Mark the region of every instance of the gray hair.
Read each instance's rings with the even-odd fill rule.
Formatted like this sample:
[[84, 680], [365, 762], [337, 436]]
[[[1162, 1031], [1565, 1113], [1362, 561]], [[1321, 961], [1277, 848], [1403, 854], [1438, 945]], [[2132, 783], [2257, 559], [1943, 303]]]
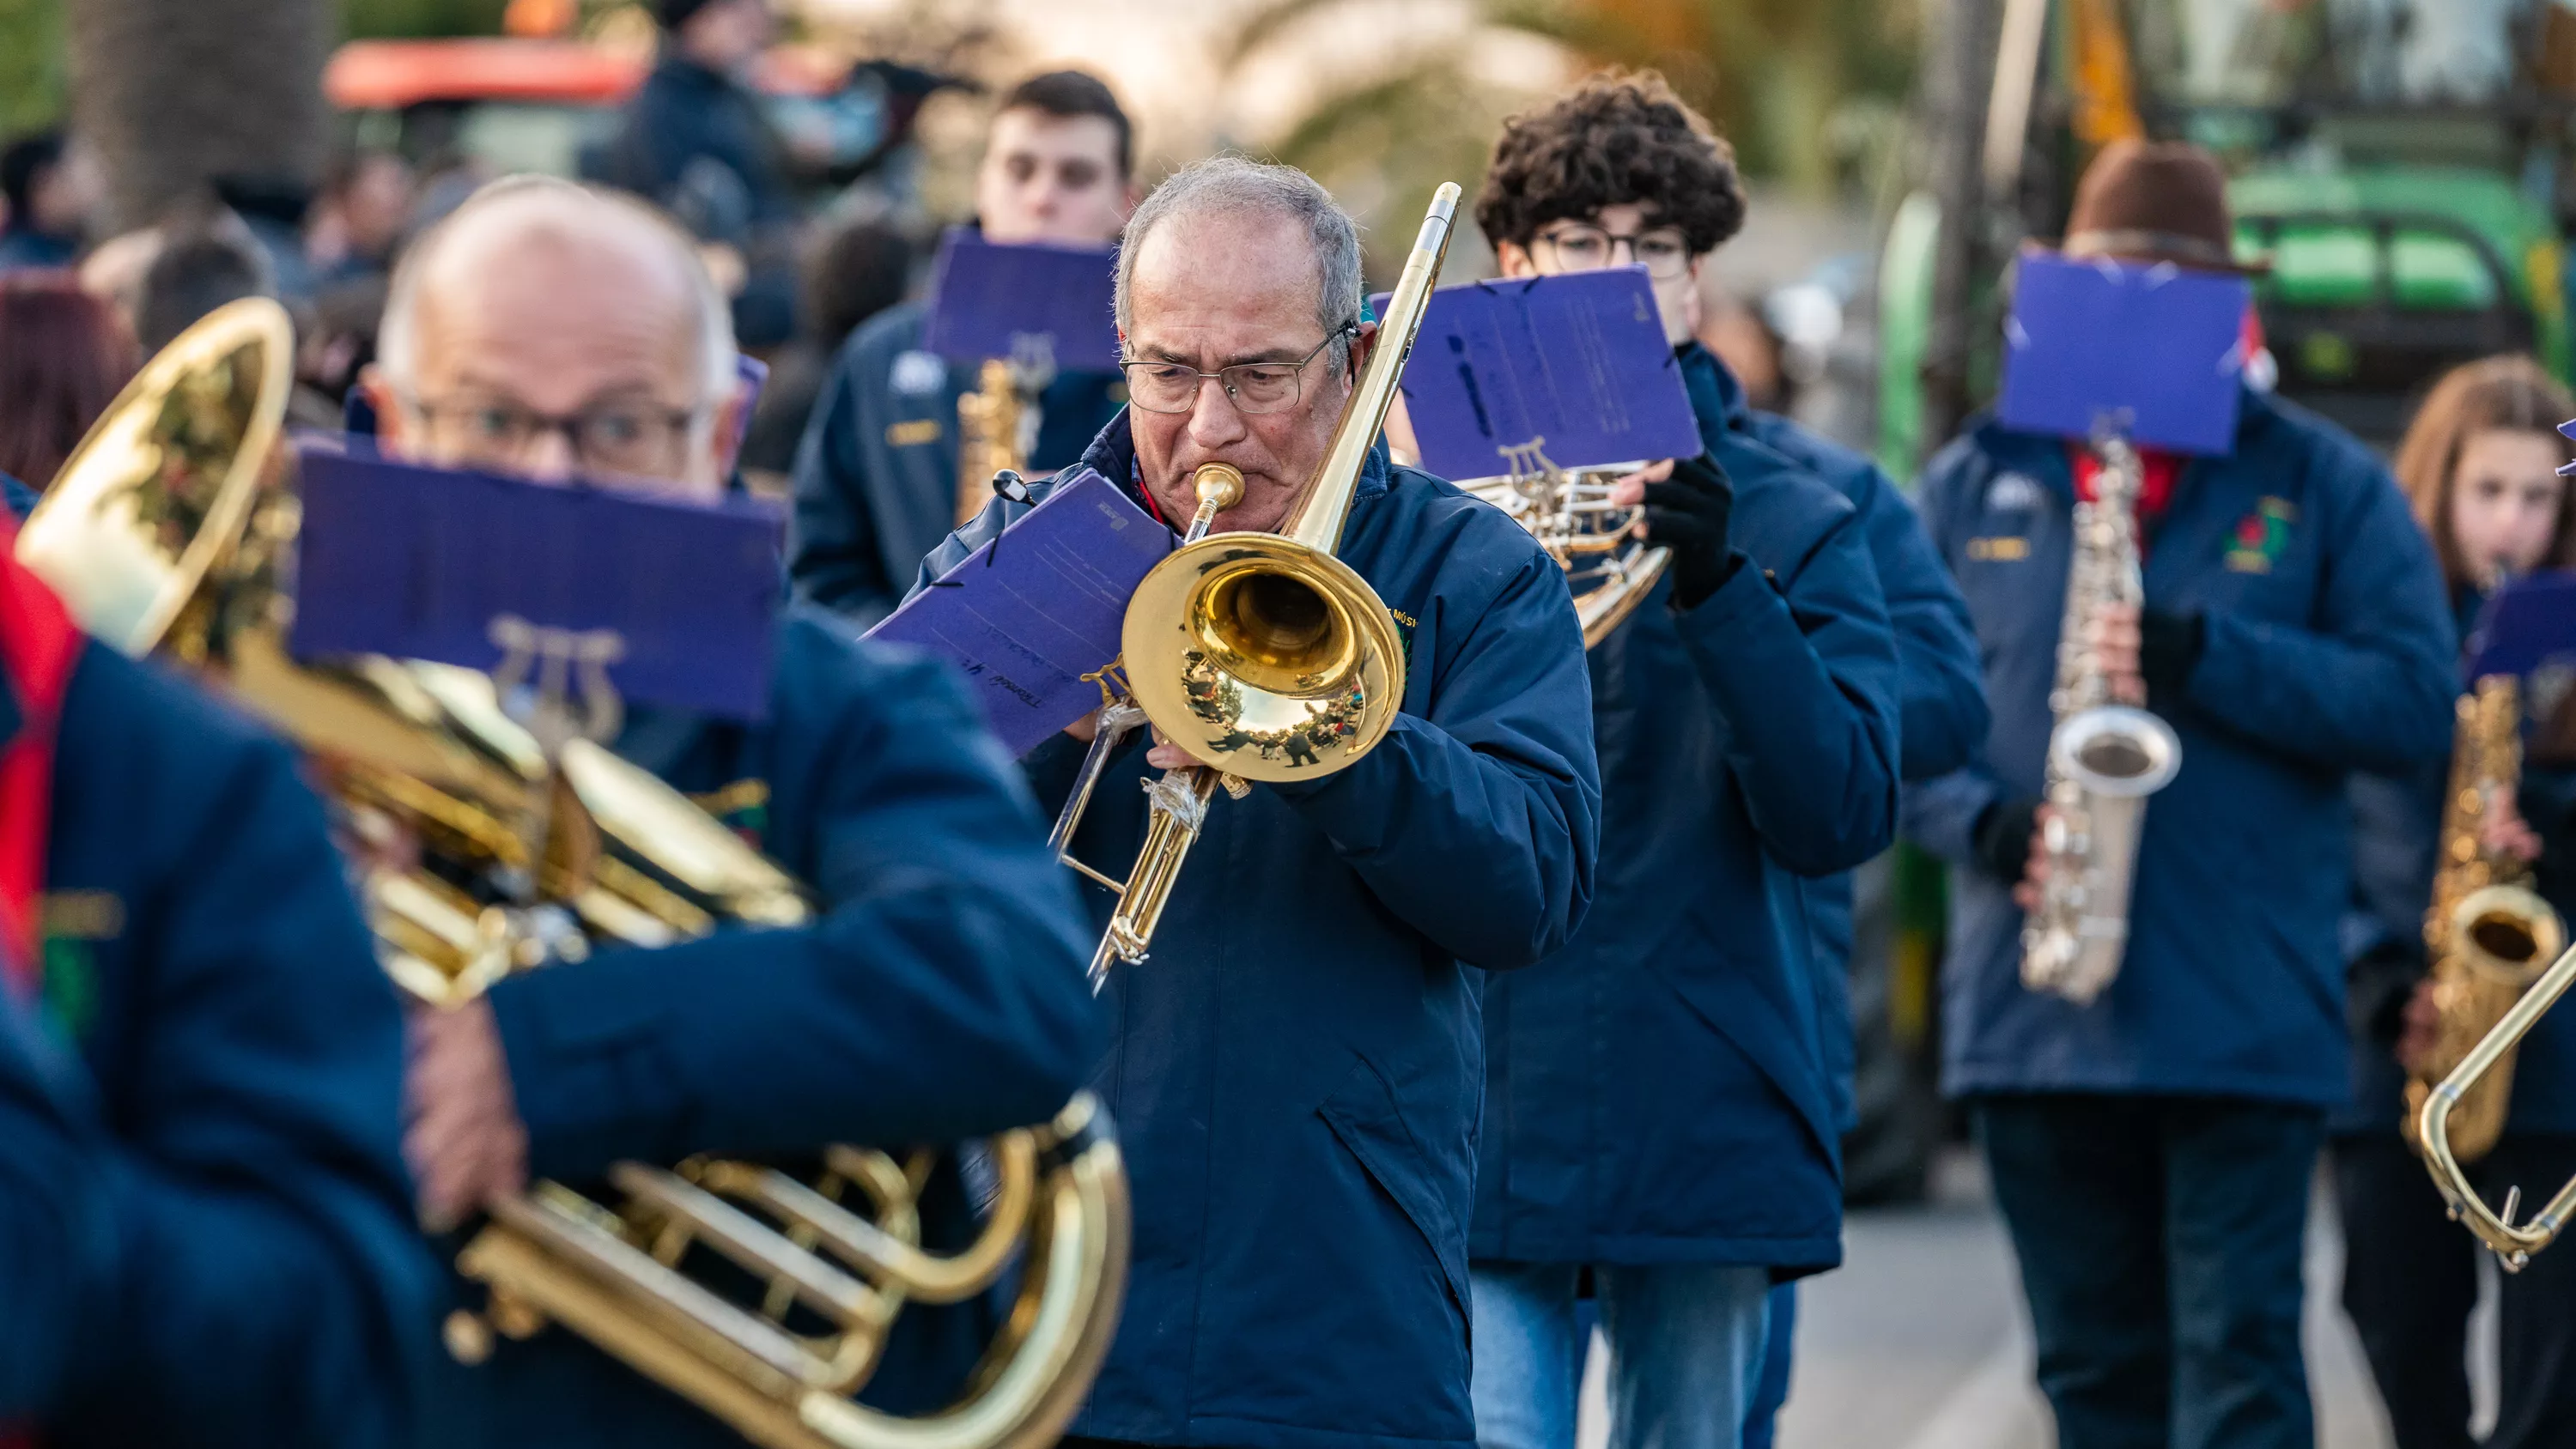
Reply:
[[610, 222], [637, 226], [666, 244], [691, 293], [696, 320], [703, 406], [711, 406], [730, 395], [738, 385], [737, 350], [729, 303], [698, 256], [694, 240], [658, 211], [627, 196], [547, 176], [521, 174], [504, 177], [481, 187], [409, 245], [393, 274], [378, 336], [378, 364], [395, 388], [407, 391], [417, 375], [419, 342], [418, 311], [421, 288], [441, 246], [490, 212], [530, 199], [549, 199], [578, 210], [596, 208], [596, 214]]
[[1177, 218], [1255, 211], [1299, 223], [1312, 250], [1319, 283], [1316, 320], [1326, 335], [1334, 340], [1334, 357], [1347, 358], [1348, 339], [1340, 334], [1362, 318], [1361, 260], [1357, 226], [1317, 181], [1297, 168], [1222, 154], [1193, 163], [1169, 176], [1137, 207], [1125, 227], [1119, 251], [1114, 294], [1115, 317], [1122, 332], [1133, 335], [1132, 297], [1134, 262], [1153, 228]]

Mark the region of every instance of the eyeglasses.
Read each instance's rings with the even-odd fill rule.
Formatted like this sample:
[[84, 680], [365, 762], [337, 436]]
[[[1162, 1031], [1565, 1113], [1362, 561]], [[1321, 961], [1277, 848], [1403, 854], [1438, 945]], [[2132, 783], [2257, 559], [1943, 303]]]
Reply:
[[672, 409], [641, 399], [602, 401], [572, 414], [547, 414], [498, 398], [467, 397], [436, 400], [405, 398], [405, 405], [424, 419], [437, 453], [462, 463], [509, 466], [523, 459], [544, 435], [559, 434], [584, 470], [666, 477], [684, 465], [687, 440], [704, 415], [704, 409]]
[[1616, 249], [1625, 246], [1633, 263], [1644, 266], [1650, 276], [1660, 280], [1675, 280], [1687, 270], [1690, 254], [1686, 238], [1679, 228], [1660, 228], [1636, 235], [1616, 235], [1588, 223], [1571, 223], [1552, 228], [1533, 239], [1550, 247], [1559, 266], [1570, 271], [1589, 270], [1613, 266]]
[[1346, 322], [1297, 362], [1256, 362], [1231, 365], [1209, 373], [1178, 363], [1147, 360], [1122, 361], [1131, 404], [1152, 413], [1177, 414], [1191, 412], [1204, 381], [1217, 381], [1236, 410], [1246, 414], [1274, 413], [1293, 407], [1301, 396], [1303, 372], [1314, 358], [1336, 342], [1359, 335], [1358, 324]]

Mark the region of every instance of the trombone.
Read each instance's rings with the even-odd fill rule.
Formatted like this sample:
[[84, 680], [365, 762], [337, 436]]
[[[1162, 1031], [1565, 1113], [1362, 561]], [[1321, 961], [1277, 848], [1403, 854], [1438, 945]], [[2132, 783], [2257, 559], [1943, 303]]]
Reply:
[[2501, 1210], [2491, 1209], [2469, 1181], [2447, 1138], [2450, 1113], [2484, 1076], [2506, 1061], [2537, 1022], [2576, 982], [2576, 947], [2563, 952], [2448, 1075], [2428, 1093], [2416, 1120], [2427, 1170], [2447, 1202], [2450, 1214], [2495, 1252], [2506, 1271], [2520, 1271], [2533, 1255], [2551, 1244], [2576, 1209], [2576, 1178], [2561, 1187], [2533, 1217], [2516, 1224], [2521, 1188], [2512, 1187]]
[[[1215, 517], [1243, 495], [1241, 472], [1217, 462], [1194, 473], [1197, 509], [1183, 544], [1146, 575], [1126, 607], [1119, 660], [1096, 676], [1105, 697], [1099, 727], [1050, 842], [1061, 860], [1117, 895], [1118, 903], [1089, 970], [1097, 992], [1112, 961], [1142, 962], [1185, 857], [1219, 786], [1239, 800], [1251, 781], [1316, 780], [1353, 764], [1386, 736], [1401, 705], [1406, 677], [1403, 646], [1386, 605], [1358, 573], [1335, 557], [1360, 477], [1392, 403], [1446, 251], [1460, 187], [1444, 182], [1437, 191], [1388, 305], [1377, 344], [1353, 389], [1313, 480], [1277, 534], [1210, 531]], [[1150, 802], [1147, 836], [1128, 878], [1118, 881], [1071, 857], [1069, 843], [1111, 755], [1125, 734], [1146, 722], [1197, 757], [1227, 761], [1224, 771], [1195, 766], [1167, 771], [1145, 785]]]

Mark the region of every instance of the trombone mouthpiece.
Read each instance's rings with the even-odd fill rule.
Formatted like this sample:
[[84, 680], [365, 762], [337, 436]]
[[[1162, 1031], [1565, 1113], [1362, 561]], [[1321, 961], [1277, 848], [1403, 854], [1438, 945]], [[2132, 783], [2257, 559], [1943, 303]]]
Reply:
[[1245, 489], [1245, 480], [1239, 469], [1221, 462], [1212, 462], [1199, 466], [1193, 473], [1193, 488], [1201, 509], [1220, 512], [1233, 507], [1242, 500]]

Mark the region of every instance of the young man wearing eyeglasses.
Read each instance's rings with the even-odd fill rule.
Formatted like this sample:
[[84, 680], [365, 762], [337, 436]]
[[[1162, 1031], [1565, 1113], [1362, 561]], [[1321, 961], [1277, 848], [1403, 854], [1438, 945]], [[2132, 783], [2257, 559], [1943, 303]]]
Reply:
[[[850, 338], [814, 411], [795, 466], [790, 571], [799, 595], [868, 627], [892, 611], [922, 558], [960, 523], [959, 399], [977, 382], [975, 370], [921, 350], [927, 307], [915, 301], [879, 313]], [[977, 225], [993, 242], [1105, 246], [1114, 241], [1136, 200], [1131, 122], [1105, 83], [1077, 70], [1034, 76], [1005, 95], [994, 117], [976, 183]], [[1119, 408], [1116, 375], [1067, 371], [1029, 402], [1040, 414], [1029, 469], [1041, 476], [1072, 462]]]
[[[1468, 1449], [1476, 1436], [1469, 1403], [1467, 1222], [1481, 1074], [1474, 970], [1522, 966], [1562, 944], [1590, 899], [1598, 798], [1581, 632], [1560, 569], [1504, 515], [1378, 451], [1361, 474], [1337, 555], [1380, 595], [1407, 647], [1403, 709], [1381, 744], [1335, 775], [1214, 800], [1144, 963], [1112, 967], [1105, 992], [1118, 1033], [1094, 1083], [1117, 1117], [1133, 1185], [1136, 1248], [1119, 1335], [1074, 1434], [1158, 1445], [1269, 1449]], [[1218, 529], [1274, 531], [1314, 475], [1378, 333], [1362, 319], [1357, 229], [1317, 184], [1294, 170], [1225, 157], [1183, 170], [1140, 206], [1124, 237], [1117, 305], [1132, 402], [1083, 460], [1177, 530], [1193, 515], [1192, 472], [1212, 460], [1240, 468], [1247, 488]], [[1136, 857], [1145, 814], [1142, 781], [1191, 759], [1178, 747], [1137, 740], [1112, 760], [1072, 844], [1076, 857], [1117, 872]], [[1062, 737], [1025, 758], [1043, 802], [1061, 803], [1084, 748]], [[1025, 510], [999, 501], [923, 564], [925, 584]]]
[[1937, 599], [1919, 620], [1911, 593], [1882, 595], [1879, 509], [1892, 500], [1898, 533], [1917, 536], [1903, 501], [1870, 496], [1805, 437], [1780, 435], [1745, 411], [1741, 387], [1692, 335], [1706, 260], [1741, 224], [1746, 203], [1729, 148], [1657, 76], [1607, 74], [1506, 125], [1476, 211], [1509, 277], [1638, 265], [1649, 276], [1707, 451], [1627, 484], [1649, 538], [1675, 549], [1668, 582], [1590, 655], [1604, 780], [1603, 892], [1587, 927], [1554, 959], [1489, 985], [1485, 1005], [1489, 1074], [1474, 1226], [1478, 1436], [1489, 1449], [1566, 1449], [1585, 1346], [1574, 1327], [1579, 1280], [1589, 1271], [1611, 1349], [1612, 1445], [1731, 1449], [1742, 1441], [1772, 1334], [1772, 1285], [1839, 1262], [1839, 1130], [1847, 1123], [1849, 1032], [1841, 976], [1849, 942], [1848, 872], [1892, 838], [1900, 736], [1911, 768], [1916, 709], [1983, 722], [1963, 611], [1927, 548], [1921, 561]]

